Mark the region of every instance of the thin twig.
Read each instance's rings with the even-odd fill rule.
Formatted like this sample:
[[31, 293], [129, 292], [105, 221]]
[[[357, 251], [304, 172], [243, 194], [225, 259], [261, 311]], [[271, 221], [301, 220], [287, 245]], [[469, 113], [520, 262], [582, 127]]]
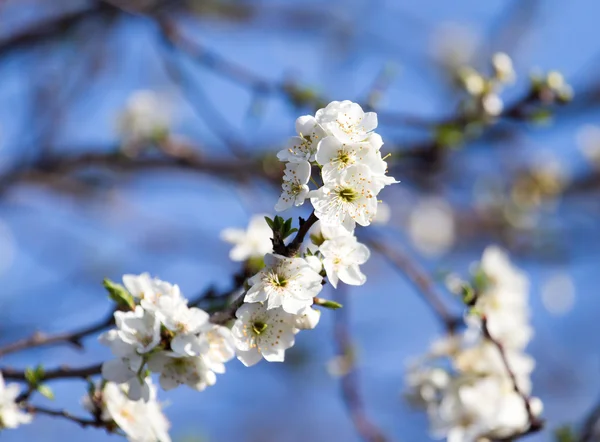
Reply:
[[0, 348], [0, 358], [8, 354], [37, 347], [61, 344], [68, 344], [73, 345], [79, 349], [83, 348], [82, 339], [88, 336], [94, 334], [107, 328], [114, 323], [113, 311], [107, 317], [93, 324], [75, 331], [59, 333], [52, 335], [46, 335], [38, 332], [29, 337], [19, 340]]
[[[47, 381], [59, 379], [65, 379], [78, 378], [85, 379], [91, 376], [97, 375], [101, 373], [102, 364], [100, 363], [89, 366], [77, 368], [71, 368], [67, 366], [62, 366], [52, 370], [46, 370], [40, 378], [39, 381]], [[24, 370], [18, 370], [8, 367], [0, 368], [0, 372], [5, 379], [21, 381], [27, 381], [26, 375]]]
[[505, 369], [511, 381], [514, 391], [521, 397], [527, 414], [529, 426], [526, 430], [514, 434], [500, 439], [496, 439], [498, 442], [503, 441], [512, 441], [530, 434], [536, 433], [542, 429], [544, 424], [543, 420], [539, 419], [534, 413], [531, 406], [530, 397], [520, 388], [516, 376], [509, 363], [503, 344], [491, 336], [487, 324], [487, 318], [483, 317], [482, 320], [482, 332], [485, 338], [495, 346], [499, 352]]
[[76, 423], [82, 427], [93, 427], [100, 428], [107, 427], [107, 423], [101, 420], [84, 418], [73, 415], [65, 410], [58, 410], [50, 409], [38, 406], [30, 405], [24, 406], [28, 412], [35, 414], [42, 414], [57, 417], [61, 417]]
[[334, 337], [337, 347], [339, 356], [349, 361], [348, 371], [341, 376], [341, 382], [342, 398], [350, 416], [352, 422], [357, 432], [364, 441], [369, 442], [386, 442], [387, 438], [375, 424], [371, 422], [366, 414], [364, 404], [361, 396], [359, 384], [359, 375], [355, 364], [353, 344], [348, 325], [349, 307], [349, 300], [346, 296], [346, 289], [340, 287], [337, 291], [336, 299], [345, 306], [337, 311], [335, 315]]

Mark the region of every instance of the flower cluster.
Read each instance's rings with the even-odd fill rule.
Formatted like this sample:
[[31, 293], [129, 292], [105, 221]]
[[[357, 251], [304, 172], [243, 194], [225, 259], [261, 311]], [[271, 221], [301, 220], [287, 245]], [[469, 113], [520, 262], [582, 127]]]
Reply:
[[23, 424], [27, 424], [31, 422], [32, 418], [30, 414], [23, 411], [19, 406], [16, 401], [21, 392], [18, 384], [5, 384], [2, 374], [0, 372], [0, 429], [13, 429]]
[[[411, 389], [410, 397], [428, 410], [433, 435], [457, 442], [477, 442], [482, 440], [507, 438], [527, 430], [531, 424], [530, 410], [535, 418], [541, 413], [542, 404], [539, 399], [530, 397], [531, 389], [530, 375], [535, 365], [534, 360], [523, 351], [532, 334], [528, 321], [528, 280], [518, 269], [513, 267], [505, 253], [499, 248], [493, 246], [486, 249], [480, 264], [474, 276], [473, 289], [466, 290], [465, 299], [472, 307], [466, 318], [467, 327], [464, 333], [451, 335], [435, 343], [427, 356], [413, 365], [409, 371], [407, 381]], [[457, 289], [467, 287], [464, 282], [453, 279], [451, 286]]]
[[106, 423], [108, 428], [116, 426], [124, 432], [130, 442], [171, 442], [168, 430], [170, 425], [163, 413], [161, 405], [156, 399], [157, 388], [151, 383], [150, 377], [145, 379], [149, 392], [148, 401], [132, 401], [128, 395], [127, 386], [117, 384], [110, 382], [105, 383], [99, 388], [95, 388], [82, 398], [82, 404], [93, 416], [97, 416], [102, 422]]
[[131, 310], [114, 312], [116, 327], [100, 336], [100, 342], [110, 347], [115, 359], [103, 363], [102, 374], [106, 380], [119, 384], [127, 384], [127, 392], [131, 400], [149, 399], [150, 393], [146, 379], [148, 372], [160, 373], [159, 381], [163, 389], [169, 390], [183, 384], [200, 391], [216, 383], [216, 374], [225, 372], [224, 363], [234, 357], [234, 351], [230, 329], [211, 323], [206, 312], [198, 308], [188, 306], [188, 300], [181, 295], [179, 287], [149, 276], [148, 274], [136, 275], [124, 275], [123, 282], [134, 303]]
[[495, 53], [491, 60], [493, 75], [488, 76], [469, 66], [462, 66], [457, 71], [458, 80], [463, 89], [469, 94], [471, 99], [467, 100], [463, 103], [464, 110], [468, 113], [476, 114], [481, 110], [487, 115], [492, 117], [497, 116], [502, 112], [504, 105], [500, 95], [504, 86], [515, 82], [516, 76], [511, 58], [506, 53]]
[[[350, 101], [333, 101], [324, 108], [318, 110], [314, 116], [303, 116], [297, 119], [296, 128], [297, 136], [292, 137], [287, 147], [278, 153], [278, 158], [286, 164], [283, 180], [283, 192], [275, 208], [279, 212], [294, 206], [301, 206], [308, 197], [314, 208], [316, 216], [327, 225], [342, 226], [351, 232], [357, 223], [365, 227], [376, 217], [378, 205], [377, 196], [385, 186], [396, 182], [393, 178], [386, 175], [387, 165], [381, 155], [382, 139], [375, 131], [377, 124], [377, 115], [373, 112], [365, 113], [359, 105]], [[309, 181], [317, 182], [312, 176], [313, 166], [319, 167], [322, 185], [316, 189], [311, 190], [308, 185]]]

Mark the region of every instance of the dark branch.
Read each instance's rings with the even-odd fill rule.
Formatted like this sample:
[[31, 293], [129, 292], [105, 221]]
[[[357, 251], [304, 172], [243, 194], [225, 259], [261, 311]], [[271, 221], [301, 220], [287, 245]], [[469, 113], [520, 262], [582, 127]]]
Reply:
[[107, 427], [107, 423], [101, 420], [97, 419], [88, 419], [80, 417], [73, 415], [65, 410], [57, 410], [31, 405], [26, 405], [25, 408], [28, 412], [35, 414], [40, 414], [57, 417], [61, 417], [76, 423], [82, 427], [93, 427], [100, 428]]
[[[40, 381], [48, 381], [58, 379], [80, 378], [85, 379], [91, 376], [97, 375], [101, 373], [102, 363], [86, 367], [76, 368], [71, 368], [67, 366], [62, 366], [52, 370], [48, 370], [40, 377]], [[9, 367], [0, 368], [0, 372], [4, 378], [9, 380], [26, 381], [25, 371], [13, 369]]]
[[534, 414], [531, 406], [530, 397], [521, 390], [514, 372], [510, 366], [503, 344], [491, 336], [487, 324], [487, 320], [484, 316], [482, 320], [482, 332], [485, 338], [497, 348], [500, 354], [504, 366], [511, 381], [514, 390], [522, 399], [528, 418], [529, 427], [525, 431], [519, 432], [504, 438], [497, 439], [498, 442], [503, 441], [513, 441], [520, 438], [540, 431], [545, 423]]
[[10, 344], [4, 347], [0, 348], [0, 358], [8, 354], [37, 347], [61, 344], [70, 344], [79, 349], [83, 348], [82, 340], [87, 336], [92, 335], [105, 329], [114, 323], [113, 311], [107, 317], [93, 324], [75, 331], [60, 333], [53, 335], [45, 335], [38, 332], [29, 337]]

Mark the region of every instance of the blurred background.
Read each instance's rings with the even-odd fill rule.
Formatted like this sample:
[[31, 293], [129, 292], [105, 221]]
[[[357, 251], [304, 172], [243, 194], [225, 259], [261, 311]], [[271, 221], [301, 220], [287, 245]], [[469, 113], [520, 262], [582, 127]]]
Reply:
[[[50, 333], [75, 329], [100, 320], [111, 312], [101, 280], [145, 271], [178, 285], [190, 299], [211, 287], [226, 291], [240, 266], [227, 258], [231, 246], [218, 239], [224, 227], [245, 228], [252, 214], [274, 212], [282, 168], [274, 156], [294, 132], [294, 120], [334, 100], [349, 99], [377, 112], [391, 174], [402, 182], [383, 191], [382, 198], [389, 206], [390, 218], [368, 230], [385, 245], [364, 267], [368, 284], [344, 291], [344, 313], [325, 311], [316, 330], [302, 333], [282, 364], [261, 363], [249, 369], [234, 359], [215, 385], [201, 394], [184, 387], [163, 395], [174, 441], [358, 441], [340, 382], [348, 364], [336, 353], [350, 341], [356, 361], [352, 387], [370, 421], [390, 440], [429, 441], [427, 415], [411, 409], [402, 396], [406, 362], [424, 352], [443, 328], [406, 273], [406, 261], [435, 280], [447, 270], [465, 274], [487, 244], [500, 243], [531, 279], [531, 310], [535, 336], [528, 350], [538, 362], [533, 376], [534, 394], [544, 400], [547, 428], [529, 440], [555, 440], [553, 430], [564, 425], [581, 426], [600, 395], [600, 312], [596, 282], [600, 269], [600, 124], [600, 43], [596, 37], [600, 4], [592, 0], [464, 0], [460, 1], [342, 0], [322, 1], [163, 0], [3, 0], [0, 11], [0, 346], [40, 330]], [[81, 366], [107, 359], [109, 352], [90, 337], [83, 352], [65, 345], [6, 355], [1, 366]], [[119, 438], [95, 429], [82, 429], [67, 421], [40, 416], [35, 424], [1, 433], [4, 441], [105, 441]], [[80, 413], [84, 381], [54, 382], [55, 402], [36, 397], [36, 402]], [[443, 299], [450, 311], [461, 313], [460, 303], [446, 292]], [[512, 57], [515, 80], [505, 58], [492, 58], [499, 50]], [[308, 206], [286, 212], [287, 216], [307, 216]], [[149, 127], [141, 128], [132, 115], [138, 115]], [[337, 296], [327, 286], [323, 297]]]

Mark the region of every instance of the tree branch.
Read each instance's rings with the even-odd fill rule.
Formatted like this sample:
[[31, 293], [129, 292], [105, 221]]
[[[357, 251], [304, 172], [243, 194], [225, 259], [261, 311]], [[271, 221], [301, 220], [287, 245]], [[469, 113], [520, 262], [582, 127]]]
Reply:
[[[40, 377], [39, 381], [48, 381], [58, 379], [80, 378], [84, 379], [101, 373], [102, 363], [91, 365], [92, 366], [77, 368], [71, 368], [67, 366], [62, 366], [52, 370], [48, 370], [44, 372], [43, 376]], [[9, 380], [26, 381], [25, 371], [13, 369], [9, 367], [0, 368], [0, 372], [4, 378]]]
[[82, 339], [88, 336], [104, 330], [114, 323], [114, 312], [111, 312], [107, 317], [93, 324], [75, 331], [59, 333], [52, 335], [45, 335], [39, 332], [35, 333], [31, 336], [12, 343], [0, 348], [0, 358], [11, 353], [43, 346], [62, 344], [70, 344], [79, 349], [83, 349]]
[[529, 426], [525, 431], [519, 432], [504, 438], [497, 439], [498, 442], [505, 441], [513, 441], [520, 438], [540, 431], [544, 425], [544, 421], [538, 418], [533, 412], [530, 401], [530, 397], [522, 391], [518, 384], [517, 378], [508, 361], [504, 347], [502, 343], [491, 336], [487, 324], [487, 320], [484, 316], [482, 319], [482, 332], [485, 338], [497, 348], [500, 354], [504, 366], [511, 381], [514, 390], [522, 399], [527, 413]]
[[344, 305], [343, 309], [338, 310], [334, 316], [334, 339], [336, 343], [339, 356], [348, 360], [347, 372], [341, 375], [341, 387], [343, 400], [355, 429], [362, 439], [367, 442], [386, 442], [387, 438], [375, 424], [371, 422], [366, 414], [363, 401], [360, 393], [358, 372], [355, 365], [354, 352], [352, 341], [348, 326], [349, 304], [349, 300], [346, 296], [346, 287], [337, 289], [337, 300]]
[[76, 423], [82, 427], [91, 427], [102, 428], [107, 427], [107, 423], [99, 419], [88, 419], [75, 416], [65, 410], [57, 410], [31, 405], [27, 405], [24, 407], [29, 413], [36, 414], [42, 414], [57, 417], [61, 417]]

